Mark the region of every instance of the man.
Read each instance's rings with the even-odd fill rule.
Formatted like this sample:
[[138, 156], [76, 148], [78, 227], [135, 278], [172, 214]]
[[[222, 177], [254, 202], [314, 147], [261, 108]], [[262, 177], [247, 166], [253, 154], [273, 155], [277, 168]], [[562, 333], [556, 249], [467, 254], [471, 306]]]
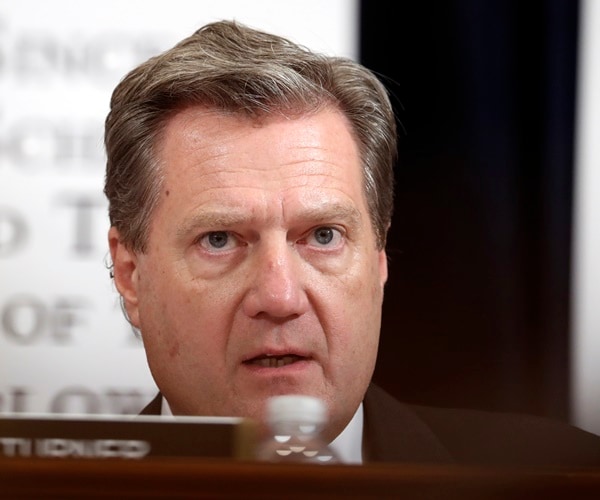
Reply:
[[385, 242], [393, 205], [393, 167], [396, 157], [395, 119], [384, 87], [370, 71], [353, 61], [315, 54], [286, 40], [231, 22], [220, 22], [205, 26], [170, 50], [133, 70], [115, 89], [106, 123], [107, 169], [105, 191], [108, 198], [111, 226], [109, 240], [114, 278], [129, 320], [141, 333], [149, 365], [161, 393], [145, 412], [184, 415], [244, 416], [263, 422], [266, 399], [276, 394], [299, 393], [320, 397], [327, 405], [331, 417], [325, 434], [346, 462], [388, 461], [501, 462], [586, 464], [600, 462], [600, 438], [574, 428], [527, 417], [503, 417], [405, 406], [370, 384], [376, 358], [387, 269]]

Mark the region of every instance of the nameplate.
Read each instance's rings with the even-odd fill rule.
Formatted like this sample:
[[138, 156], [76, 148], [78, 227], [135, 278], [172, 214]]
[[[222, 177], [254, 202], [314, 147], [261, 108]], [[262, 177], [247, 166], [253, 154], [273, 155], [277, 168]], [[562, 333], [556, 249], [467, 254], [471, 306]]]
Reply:
[[247, 419], [232, 417], [187, 417], [76, 415], [38, 414], [14, 414], [0, 414], [0, 457], [31, 457], [77, 459], [93, 458], [120, 459], [143, 459], [151, 457], [195, 457], [249, 459], [254, 455], [255, 431], [253, 423]]

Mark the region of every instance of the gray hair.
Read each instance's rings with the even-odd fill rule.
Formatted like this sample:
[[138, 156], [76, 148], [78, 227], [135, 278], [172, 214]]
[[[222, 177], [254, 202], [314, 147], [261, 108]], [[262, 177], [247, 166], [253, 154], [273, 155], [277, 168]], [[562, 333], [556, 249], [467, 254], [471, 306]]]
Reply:
[[119, 230], [122, 240], [132, 250], [142, 252], [146, 250], [149, 221], [159, 198], [162, 176], [157, 151], [166, 121], [176, 113], [189, 106], [199, 105], [256, 117], [277, 113], [296, 115], [315, 112], [326, 106], [337, 107], [348, 119], [358, 144], [363, 166], [364, 188], [378, 247], [384, 249], [393, 208], [393, 166], [396, 160], [396, 125], [394, 113], [385, 87], [371, 71], [351, 59], [327, 56], [313, 52], [284, 38], [253, 29], [233, 21], [222, 21], [206, 25], [164, 53], [150, 59], [128, 73], [114, 90], [105, 124], [105, 144], [107, 155], [107, 165], [104, 191], [108, 199], [110, 224]]

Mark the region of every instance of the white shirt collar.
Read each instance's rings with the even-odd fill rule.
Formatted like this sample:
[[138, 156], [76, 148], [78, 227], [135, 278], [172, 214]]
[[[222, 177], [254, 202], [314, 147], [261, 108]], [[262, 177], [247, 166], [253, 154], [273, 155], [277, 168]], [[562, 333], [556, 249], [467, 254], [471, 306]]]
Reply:
[[[362, 446], [363, 424], [363, 404], [361, 403], [353, 417], [344, 429], [334, 440], [331, 445], [340, 458], [341, 462], [348, 464], [362, 464]], [[163, 396], [161, 407], [161, 416], [172, 416], [173, 415], [167, 400]]]
[[353, 417], [344, 429], [334, 440], [330, 445], [338, 455], [343, 463], [350, 464], [362, 464], [362, 447], [363, 425], [363, 404], [361, 403]]

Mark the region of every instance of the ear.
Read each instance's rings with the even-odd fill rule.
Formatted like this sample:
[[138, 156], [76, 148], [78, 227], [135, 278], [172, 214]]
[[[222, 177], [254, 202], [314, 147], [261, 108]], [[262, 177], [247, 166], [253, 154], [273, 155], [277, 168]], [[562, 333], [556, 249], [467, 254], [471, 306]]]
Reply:
[[383, 288], [388, 278], [388, 264], [387, 255], [385, 250], [380, 250], [379, 253], [378, 266], [379, 270], [380, 282], [381, 287]]
[[115, 227], [111, 227], [108, 234], [110, 252], [113, 265], [113, 273], [115, 285], [121, 296], [127, 317], [131, 324], [136, 328], [140, 328], [138, 304], [138, 261], [136, 253], [125, 245], [121, 240], [120, 233]]

